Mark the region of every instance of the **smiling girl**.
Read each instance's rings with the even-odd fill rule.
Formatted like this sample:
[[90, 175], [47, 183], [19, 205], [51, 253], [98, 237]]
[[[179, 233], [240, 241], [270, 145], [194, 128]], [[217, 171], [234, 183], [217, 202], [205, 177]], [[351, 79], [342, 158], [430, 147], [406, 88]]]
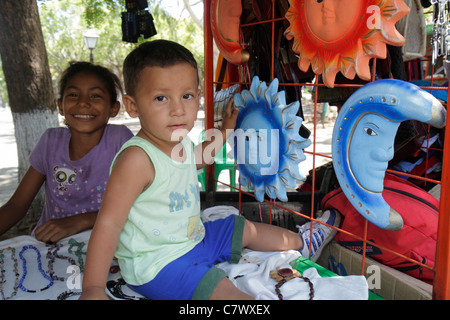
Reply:
[[53, 242], [93, 227], [109, 175], [109, 168], [113, 158], [124, 142], [134, 136], [126, 126], [108, 124], [109, 118], [116, 116], [120, 108], [118, 93], [122, 88], [118, 77], [104, 67], [86, 62], [76, 62], [70, 64], [61, 77], [59, 84], [60, 95], [57, 102], [60, 114], [64, 116], [67, 127], [51, 128], [44, 133], [30, 156], [30, 166], [10, 200], [0, 208], [0, 234], [4, 233], [24, 217], [41, 186], [45, 184], [45, 202], [42, 215], [33, 232], [37, 240], [48, 242]]

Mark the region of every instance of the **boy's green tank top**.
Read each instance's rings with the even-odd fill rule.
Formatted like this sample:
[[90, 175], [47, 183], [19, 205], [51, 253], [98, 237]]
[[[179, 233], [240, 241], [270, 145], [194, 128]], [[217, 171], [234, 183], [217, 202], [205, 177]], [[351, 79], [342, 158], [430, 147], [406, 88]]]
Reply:
[[115, 256], [118, 260], [122, 276], [127, 283], [133, 285], [141, 285], [151, 281], [164, 266], [188, 252], [199, 242], [203, 239], [205, 233], [203, 224], [200, 218], [200, 200], [197, 173], [192, 143], [188, 137], [182, 140], [181, 144], [186, 152], [186, 159], [182, 162], [176, 162], [145, 139], [138, 137], [134, 137], [124, 144], [120, 152], [128, 147], [135, 146], [139, 147], [147, 153], [155, 168], [155, 177], [153, 183], [136, 200], [132, 207], [120, 236]]

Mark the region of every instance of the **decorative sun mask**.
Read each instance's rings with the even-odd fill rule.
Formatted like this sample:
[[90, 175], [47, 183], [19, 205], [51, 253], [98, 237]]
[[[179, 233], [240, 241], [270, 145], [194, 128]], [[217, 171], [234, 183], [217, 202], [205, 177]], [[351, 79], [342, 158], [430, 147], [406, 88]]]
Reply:
[[402, 216], [388, 205], [382, 196], [384, 186], [384, 178], [388, 163], [394, 157], [394, 141], [397, 130], [401, 122], [405, 120], [415, 120], [424, 122], [438, 128], [445, 126], [446, 116], [446, 110], [438, 100], [429, 93], [410, 83], [393, 79], [384, 79], [367, 84], [356, 91], [345, 103], [338, 114], [333, 131], [332, 144], [332, 155], [334, 169], [341, 188], [349, 201], [362, 216], [377, 226], [387, 230], [400, 230], [403, 225]]
[[239, 41], [240, 19], [242, 12], [242, 7], [241, 0], [211, 0], [211, 7], [210, 11], [211, 21], [211, 29], [213, 37], [218, 48], [221, 53], [228, 62], [238, 65], [246, 63], [250, 57], [249, 52], [242, 48]]
[[322, 75], [324, 84], [329, 87], [334, 87], [335, 75], [340, 71], [347, 79], [352, 79], [357, 75], [364, 80], [370, 81], [369, 59], [374, 58], [386, 59], [386, 44], [397, 46], [403, 45], [405, 40], [395, 27], [396, 22], [409, 13], [409, 7], [401, 0], [289, 0], [290, 7], [286, 14], [290, 25], [285, 32], [286, 39], [293, 40], [293, 51], [299, 55], [298, 67], [304, 72], [308, 71], [310, 64], [315, 74]]
[[239, 171], [239, 181], [241, 185], [254, 191], [256, 199], [262, 202], [266, 193], [272, 199], [278, 198], [282, 201], [287, 201], [286, 187], [296, 187], [296, 181], [305, 179], [299, 172], [298, 164], [306, 159], [302, 150], [310, 145], [311, 141], [300, 136], [299, 130], [303, 120], [296, 115], [299, 108], [299, 101], [286, 105], [284, 90], [278, 93], [278, 80], [274, 79], [268, 87], [255, 76], [252, 81], [250, 90], [244, 90], [239, 94], [235, 94], [234, 99], [235, 105], [241, 108], [238, 116], [235, 134], [235, 157]]

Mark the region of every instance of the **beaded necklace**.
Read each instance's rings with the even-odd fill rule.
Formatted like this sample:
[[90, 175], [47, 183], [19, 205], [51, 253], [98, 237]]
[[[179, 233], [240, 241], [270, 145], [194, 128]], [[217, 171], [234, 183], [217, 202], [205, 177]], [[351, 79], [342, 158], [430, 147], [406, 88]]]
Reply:
[[76, 296], [81, 295], [81, 292], [67, 291], [64, 292], [59, 295], [58, 294], [57, 300], [67, 300], [68, 298], [72, 296]]
[[283, 300], [283, 296], [280, 289], [286, 282], [294, 278], [300, 278], [306, 282], [309, 286], [310, 291], [309, 294], [309, 300], [313, 300], [314, 296], [314, 288], [313, 284], [310, 279], [301, 275], [297, 270], [293, 270], [289, 268], [277, 268], [277, 270], [270, 271], [270, 277], [278, 281], [275, 287], [275, 291], [279, 299], [279, 300]]
[[74, 259], [70, 257], [58, 254], [59, 249], [63, 246], [61, 243], [56, 243], [51, 245], [48, 249], [46, 257], [47, 257], [48, 261], [48, 273], [51, 277], [54, 280], [65, 281], [65, 277], [58, 277], [55, 273], [53, 269], [54, 261], [55, 263], [56, 258], [68, 260], [71, 265], [76, 265], [76, 263]]
[[[69, 241], [70, 247], [69, 245], [68, 252], [77, 256], [78, 260], [78, 264], [81, 272], [84, 272], [84, 264], [83, 255], [86, 255], [86, 252], [83, 252], [82, 250], [85, 245], [85, 243], [83, 242], [78, 242], [74, 239], [72, 237]], [[72, 253], [72, 249], [74, 246], [77, 247], [76, 251]]]
[[[15, 255], [15, 248], [11, 247], [8, 247], [8, 248], [0, 250], [0, 293], [3, 300], [5, 300], [9, 299], [13, 297], [17, 294], [18, 288], [19, 278], [18, 265], [18, 261]], [[5, 278], [4, 259], [4, 251], [7, 250], [11, 251], [11, 258], [14, 263], [13, 267], [13, 271], [15, 275], [15, 281], [13, 289], [13, 291], [10, 296], [6, 297], [5, 298], [3, 285], [6, 281]]]
[[[48, 276], [42, 268], [41, 257], [39, 250], [35, 247], [31, 245], [27, 245], [22, 248], [22, 249], [19, 254], [19, 256], [23, 263], [23, 274], [20, 280], [18, 285], [20, 289], [26, 292], [34, 293], [41, 292], [49, 288], [54, 284], [54, 280], [49, 276]], [[32, 290], [27, 288], [23, 286], [23, 283], [27, 274], [27, 265], [26, 260], [23, 256], [24, 252], [31, 249], [35, 251], [37, 253], [37, 257], [38, 269], [42, 276], [49, 281], [49, 284], [46, 286], [37, 290]]]

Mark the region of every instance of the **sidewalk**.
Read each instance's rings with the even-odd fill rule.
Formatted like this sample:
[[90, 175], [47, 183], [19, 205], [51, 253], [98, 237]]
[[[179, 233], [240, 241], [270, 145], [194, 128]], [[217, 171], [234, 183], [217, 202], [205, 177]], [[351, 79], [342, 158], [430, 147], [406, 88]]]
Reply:
[[17, 150], [12, 116], [9, 108], [0, 107], [0, 184], [0, 205], [2, 205], [8, 200], [15, 190], [17, 186], [18, 172], [18, 167]]

